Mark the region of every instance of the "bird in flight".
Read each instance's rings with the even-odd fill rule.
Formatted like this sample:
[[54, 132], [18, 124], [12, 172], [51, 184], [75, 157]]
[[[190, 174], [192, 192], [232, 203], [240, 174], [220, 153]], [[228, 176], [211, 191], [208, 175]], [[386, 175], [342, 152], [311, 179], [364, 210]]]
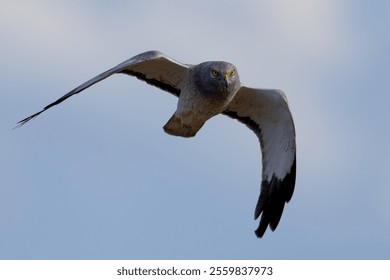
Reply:
[[209, 61], [194, 65], [180, 63], [158, 51], [148, 51], [135, 56], [91, 79], [82, 84], [36, 113], [18, 122], [18, 126], [21, 126], [48, 109], [81, 92], [96, 83], [116, 73], [126, 74], [137, 78], [172, 94], [179, 98], [176, 111], [162, 129], [170, 135], [185, 137], [194, 137], [207, 120], [218, 114], [223, 114], [244, 124], [256, 134], [259, 139], [262, 153], [262, 178], [260, 192], [254, 214], [255, 220], [261, 216], [258, 228], [255, 231], [256, 236], [261, 238], [269, 226], [273, 232], [279, 224], [285, 204], [290, 201], [294, 191], [296, 174], [296, 147], [294, 122], [284, 93], [279, 90], [251, 88], [241, 84], [236, 67], [230, 63], [221, 61]]

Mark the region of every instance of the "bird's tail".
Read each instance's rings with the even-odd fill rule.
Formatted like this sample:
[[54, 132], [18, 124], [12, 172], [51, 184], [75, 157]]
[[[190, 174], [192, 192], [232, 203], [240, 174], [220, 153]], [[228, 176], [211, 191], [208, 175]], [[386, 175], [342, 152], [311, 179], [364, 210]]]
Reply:
[[194, 137], [199, 130], [203, 125], [206, 122], [198, 120], [196, 121], [192, 121], [190, 125], [186, 124], [185, 125], [183, 121], [180, 117], [176, 117], [174, 113], [173, 115], [165, 125], [163, 128], [165, 132], [171, 135], [185, 137]]

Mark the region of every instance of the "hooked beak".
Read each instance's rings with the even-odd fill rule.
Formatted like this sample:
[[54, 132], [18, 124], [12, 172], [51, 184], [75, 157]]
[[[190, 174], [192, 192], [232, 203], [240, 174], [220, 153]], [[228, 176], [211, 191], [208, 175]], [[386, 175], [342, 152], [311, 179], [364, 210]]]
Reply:
[[229, 85], [229, 73], [225, 73], [224, 76], [224, 84], [227, 89]]

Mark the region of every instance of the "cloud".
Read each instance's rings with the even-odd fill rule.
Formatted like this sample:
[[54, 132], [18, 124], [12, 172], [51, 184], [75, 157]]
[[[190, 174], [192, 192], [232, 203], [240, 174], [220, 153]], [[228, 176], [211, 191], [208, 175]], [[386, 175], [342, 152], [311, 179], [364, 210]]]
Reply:
[[339, 1], [319, 1], [303, 0], [296, 2], [286, 0], [270, 1], [261, 4], [261, 12], [273, 28], [270, 32], [279, 43], [286, 43], [286, 47], [297, 50], [304, 51], [306, 57], [310, 58], [314, 55], [318, 55], [338, 58], [337, 57], [345, 52], [346, 32], [344, 20], [345, 16], [343, 3]]

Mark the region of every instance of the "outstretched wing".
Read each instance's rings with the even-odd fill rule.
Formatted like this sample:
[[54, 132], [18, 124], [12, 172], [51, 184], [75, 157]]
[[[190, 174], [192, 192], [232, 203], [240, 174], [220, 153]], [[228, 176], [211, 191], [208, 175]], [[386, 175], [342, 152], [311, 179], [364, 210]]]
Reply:
[[296, 171], [296, 154], [295, 131], [293, 120], [288, 106], [286, 97], [282, 91], [274, 90], [254, 89], [242, 86], [237, 94], [223, 114], [233, 118], [245, 124], [256, 133], [260, 141], [262, 153], [262, 177], [261, 190], [255, 211], [255, 220], [262, 214], [259, 226], [255, 232], [258, 237], [262, 237], [269, 224], [271, 230], [275, 230], [280, 220], [285, 204], [290, 201], [294, 190]]
[[91, 79], [71, 91], [57, 100], [45, 107], [40, 111], [18, 122], [18, 126], [22, 125], [34, 118], [46, 110], [62, 102], [73, 95], [77, 94], [96, 83], [114, 74], [119, 73], [127, 74], [135, 77], [161, 89], [169, 92], [178, 97], [180, 94], [182, 84], [187, 75], [189, 66], [176, 61], [158, 51], [149, 51], [133, 57], [114, 67]]

